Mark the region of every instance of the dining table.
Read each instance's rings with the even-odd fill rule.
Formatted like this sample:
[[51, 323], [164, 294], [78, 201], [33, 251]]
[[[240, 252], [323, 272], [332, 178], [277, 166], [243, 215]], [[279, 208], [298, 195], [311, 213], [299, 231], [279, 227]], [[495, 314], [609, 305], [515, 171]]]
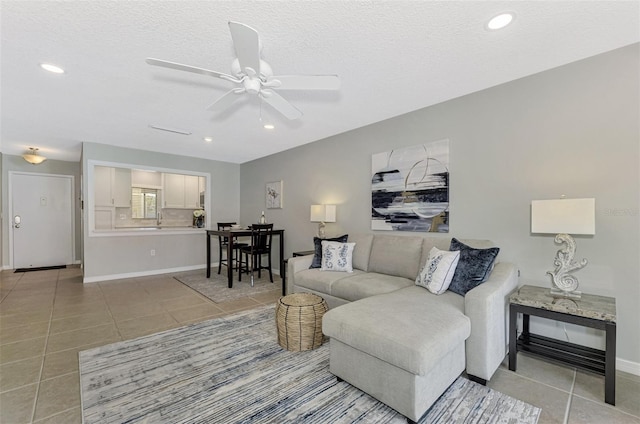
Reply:
[[[246, 237], [251, 236], [251, 228], [231, 228], [229, 229], [206, 229], [206, 255], [207, 259], [206, 272], [206, 278], [210, 278], [211, 274], [211, 236], [218, 236], [225, 237], [228, 239], [227, 248], [227, 258], [233, 258], [233, 253], [234, 243], [237, 237]], [[279, 261], [280, 265], [279, 270], [279, 275], [283, 277], [285, 263], [284, 252], [284, 229], [272, 229], [272, 234], [279, 237]], [[228, 287], [233, 288], [233, 266], [227, 266]]]

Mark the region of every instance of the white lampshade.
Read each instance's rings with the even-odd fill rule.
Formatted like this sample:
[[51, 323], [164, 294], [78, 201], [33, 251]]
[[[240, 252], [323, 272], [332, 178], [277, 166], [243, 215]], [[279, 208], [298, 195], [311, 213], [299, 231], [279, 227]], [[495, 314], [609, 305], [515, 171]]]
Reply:
[[584, 198], [582, 199], [569, 199], [535, 200], [531, 202], [531, 233], [552, 234], [595, 235], [595, 198]]
[[311, 205], [310, 214], [310, 222], [336, 222], [336, 205]]

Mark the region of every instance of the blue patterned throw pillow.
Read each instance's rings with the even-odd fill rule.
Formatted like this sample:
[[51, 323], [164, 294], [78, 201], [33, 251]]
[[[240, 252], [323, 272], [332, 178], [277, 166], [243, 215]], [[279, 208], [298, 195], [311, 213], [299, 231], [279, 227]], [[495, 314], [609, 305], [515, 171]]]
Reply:
[[331, 238], [323, 239], [316, 237], [313, 238], [314, 244], [314, 256], [311, 264], [309, 268], [311, 269], [316, 268], [321, 268], [322, 262], [322, 248], [321, 244], [322, 240], [339, 242], [343, 243], [348, 241], [348, 234], [346, 234], [335, 238]]
[[455, 238], [453, 238], [450, 245], [450, 251], [460, 251], [460, 258], [454, 276], [448, 289], [453, 292], [463, 296], [469, 291], [487, 280], [492, 269], [496, 258], [499, 252], [499, 248], [495, 247], [486, 249], [479, 249], [473, 248], [461, 242]]
[[352, 257], [354, 248], [356, 243], [342, 243], [323, 240], [321, 244], [322, 246], [322, 262], [321, 271], [334, 271], [353, 272], [352, 263]]

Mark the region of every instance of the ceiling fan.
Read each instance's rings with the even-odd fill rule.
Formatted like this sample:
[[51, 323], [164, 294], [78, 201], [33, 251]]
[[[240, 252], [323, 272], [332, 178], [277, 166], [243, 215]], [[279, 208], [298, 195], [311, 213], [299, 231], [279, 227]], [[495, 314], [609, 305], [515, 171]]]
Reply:
[[230, 21], [229, 26], [237, 57], [232, 63], [231, 67], [232, 75], [192, 66], [148, 57], [145, 62], [151, 65], [212, 76], [237, 84], [237, 86], [226, 93], [207, 107], [208, 110], [219, 112], [225, 110], [244, 94], [256, 95], [287, 118], [293, 120], [300, 118], [304, 114], [274, 90], [338, 90], [340, 86], [340, 81], [337, 75], [291, 75], [273, 76], [273, 72], [269, 64], [260, 58], [260, 43], [257, 31], [244, 24]]

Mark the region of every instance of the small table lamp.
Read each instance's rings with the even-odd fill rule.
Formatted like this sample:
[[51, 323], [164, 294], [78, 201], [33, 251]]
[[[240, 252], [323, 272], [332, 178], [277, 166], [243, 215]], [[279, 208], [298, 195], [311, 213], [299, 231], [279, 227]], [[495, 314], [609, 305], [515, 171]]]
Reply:
[[582, 259], [579, 263], [574, 260], [576, 248], [575, 240], [568, 234], [581, 235], [595, 235], [595, 198], [573, 199], [563, 199], [549, 200], [534, 200], [531, 204], [531, 233], [556, 234], [555, 243], [566, 245], [558, 251], [554, 260], [555, 270], [546, 272], [552, 277], [553, 286], [550, 294], [560, 295], [568, 297], [580, 298], [581, 292], [577, 291], [579, 279], [570, 273], [586, 266], [588, 260]]
[[310, 214], [310, 222], [319, 222], [318, 229], [318, 238], [325, 238], [325, 222], [336, 222], [336, 205], [311, 205]]

